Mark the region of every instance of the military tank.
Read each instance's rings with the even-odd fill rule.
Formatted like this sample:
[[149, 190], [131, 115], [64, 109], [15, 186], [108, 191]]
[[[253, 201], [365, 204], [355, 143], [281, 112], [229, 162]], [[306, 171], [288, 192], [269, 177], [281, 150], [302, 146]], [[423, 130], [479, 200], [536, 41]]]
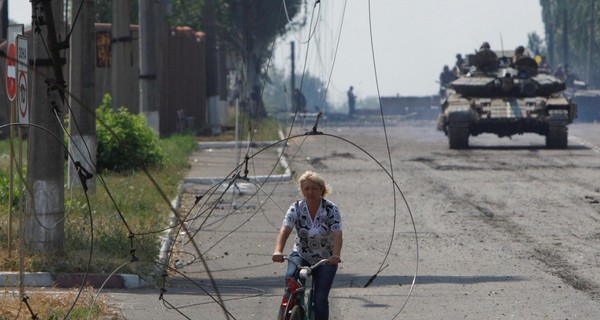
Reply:
[[577, 116], [577, 106], [564, 93], [565, 83], [544, 70], [540, 69], [534, 59], [526, 56], [521, 58], [513, 63], [509, 57], [496, 58], [491, 64], [484, 66], [479, 62], [477, 55], [468, 55], [467, 65], [454, 81], [450, 82], [446, 96], [442, 98], [437, 128], [448, 136], [450, 149], [465, 149], [469, 147], [469, 137], [485, 133], [495, 134], [499, 137], [510, 137], [517, 134], [534, 133], [545, 136], [545, 144], [547, 148], [564, 149], [568, 146], [568, 126]]

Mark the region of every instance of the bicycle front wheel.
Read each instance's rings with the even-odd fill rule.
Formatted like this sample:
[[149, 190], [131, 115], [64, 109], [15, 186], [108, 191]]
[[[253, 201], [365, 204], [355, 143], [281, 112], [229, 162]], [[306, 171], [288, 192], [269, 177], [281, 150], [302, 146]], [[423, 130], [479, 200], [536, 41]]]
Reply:
[[290, 315], [289, 320], [303, 320], [304, 318], [304, 313], [302, 307], [298, 305], [297, 305], [293, 307], [290, 313]]

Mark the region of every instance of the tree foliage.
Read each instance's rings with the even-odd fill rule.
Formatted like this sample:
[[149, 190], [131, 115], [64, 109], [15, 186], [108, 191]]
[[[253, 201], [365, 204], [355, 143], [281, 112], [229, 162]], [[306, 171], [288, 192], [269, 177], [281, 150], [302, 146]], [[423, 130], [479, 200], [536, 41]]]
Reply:
[[[229, 49], [241, 63], [242, 87], [240, 91], [243, 97], [249, 96], [251, 90], [261, 87], [260, 82], [265, 80], [264, 67], [272, 53], [272, 44], [279, 35], [283, 35], [298, 22], [294, 22], [294, 18], [300, 13], [303, 4], [303, 0], [264, 0], [260, 1], [238, 0], [221, 1], [222, 5], [217, 8], [218, 23], [216, 25], [221, 43]], [[267, 114], [262, 110], [263, 103], [258, 101], [258, 115]]]
[[539, 55], [546, 56], [547, 54], [546, 48], [545, 48], [543, 39], [535, 32], [533, 32], [528, 34], [528, 47], [531, 51], [533, 53], [537, 55]]
[[546, 33], [546, 39], [549, 61], [554, 66], [568, 64], [571, 71], [575, 72], [582, 79], [588, 79], [589, 85], [600, 88], [600, 55], [598, 51], [600, 47], [600, 1], [592, 0], [539, 0], [542, 7], [542, 17]]
[[203, 10], [206, 0], [171, 0], [171, 14], [167, 18], [168, 24], [172, 26], [187, 26], [198, 31], [204, 30], [205, 22], [205, 17], [203, 14]]
[[[171, 0], [171, 13], [167, 20], [170, 25], [188, 26], [196, 30], [207, 32], [207, 48], [209, 55], [218, 48], [225, 49], [233, 60], [238, 62], [237, 69], [242, 78], [240, 82], [242, 86], [237, 89], [243, 101], [243, 105], [248, 107], [258, 116], [265, 115], [264, 104], [256, 94], [262, 86], [261, 81], [266, 79], [263, 69], [271, 54], [271, 47], [277, 37], [284, 34], [296, 24], [303, 24], [293, 20], [301, 11], [303, 4], [306, 5], [306, 0], [263, 0], [259, 1], [245, 0]], [[212, 38], [215, 33], [216, 39]]]
[[[206, 30], [210, 27], [209, 23], [214, 22], [220, 43], [237, 54], [241, 58], [255, 59], [259, 65], [263, 64], [270, 55], [270, 46], [277, 36], [285, 34], [291, 28], [300, 22], [294, 22], [294, 18], [299, 14], [305, 1], [299, 0], [263, 0], [259, 1], [243, 0], [171, 0], [171, 14], [168, 18], [169, 25], [185, 25], [197, 30]], [[210, 11], [214, 12], [214, 16], [209, 17]], [[212, 4], [213, 8], [208, 8]]]
[[[259, 82], [265, 79], [263, 69], [271, 54], [272, 45], [278, 36], [283, 35], [292, 28], [305, 24], [296, 18], [308, 4], [306, 0], [172, 0], [168, 3], [166, 20], [169, 26], [188, 26], [197, 31], [205, 31], [214, 30], [217, 36], [214, 41], [207, 32], [207, 50], [216, 51], [216, 47], [225, 48], [234, 61], [239, 61], [239, 70], [242, 75], [244, 87], [239, 90], [243, 97], [249, 97], [253, 88], [260, 87]], [[112, 1], [96, 0], [96, 22], [112, 22]], [[138, 23], [138, 0], [129, 0], [131, 8], [131, 23]], [[212, 43], [215, 43], [215, 48], [211, 48]]]
[[[110, 1], [104, 0], [95, 0], [95, 22], [112, 23], [112, 4], [114, 0]], [[138, 14], [138, 0], [130, 0], [130, 23], [135, 24], [139, 23]], [[119, 0], [117, 1], [123, 1]]]
[[302, 6], [302, 0], [266, 0], [260, 1], [238, 0], [230, 0], [228, 1], [222, 1], [222, 5], [217, 9], [219, 20], [219, 33], [222, 39], [235, 50], [242, 53], [254, 52], [262, 62], [270, 53], [270, 45], [277, 36], [285, 34], [294, 24], [293, 20], [300, 11]]

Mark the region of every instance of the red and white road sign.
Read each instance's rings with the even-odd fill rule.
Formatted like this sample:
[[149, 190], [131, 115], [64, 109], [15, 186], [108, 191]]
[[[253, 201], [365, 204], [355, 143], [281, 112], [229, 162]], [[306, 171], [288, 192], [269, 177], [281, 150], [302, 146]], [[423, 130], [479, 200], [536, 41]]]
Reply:
[[11, 42], [8, 48], [8, 51], [6, 63], [6, 71], [7, 77], [6, 79], [7, 93], [11, 102], [15, 99], [17, 91], [17, 50], [15, 42]]

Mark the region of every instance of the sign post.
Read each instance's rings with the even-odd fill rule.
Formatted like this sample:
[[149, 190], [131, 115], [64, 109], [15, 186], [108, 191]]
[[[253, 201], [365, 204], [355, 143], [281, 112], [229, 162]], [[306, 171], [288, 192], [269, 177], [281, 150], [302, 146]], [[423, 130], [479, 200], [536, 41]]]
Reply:
[[[28, 88], [28, 50], [27, 52], [28, 44], [27, 37], [22, 35], [18, 35], [17, 40], [18, 72], [18, 100], [18, 110], [17, 115], [19, 124], [18, 129], [18, 160], [19, 182], [18, 187], [19, 193], [18, 206], [19, 210], [20, 242], [20, 255], [19, 266], [21, 283], [23, 283], [24, 259], [24, 224], [25, 206], [24, 201], [25, 197], [23, 175], [23, 160], [22, 133], [24, 124], [29, 124], [29, 110], [28, 97], [29, 93]], [[23, 294], [22, 286], [20, 286], [20, 293]]]
[[[12, 146], [13, 140], [13, 128], [12, 124], [14, 120], [14, 106], [13, 102], [16, 96], [17, 88], [17, 52], [16, 41], [17, 35], [23, 34], [24, 25], [10, 25], [8, 29], [6, 70], [6, 78], [7, 94], [10, 101], [9, 124], [10, 124], [9, 133], [9, 140], [11, 144], [9, 162], [9, 190], [8, 203], [11, 204], [13, 196], [13, 187], [14, 183], [13, 178], [13, 164], [14, 154]], [[8, 256], [10, 259], [12, 252], [12, 205], [9, 205], [8, 248]], [[22, 231], [23, 227], [20, 222], [20, 228]]]

